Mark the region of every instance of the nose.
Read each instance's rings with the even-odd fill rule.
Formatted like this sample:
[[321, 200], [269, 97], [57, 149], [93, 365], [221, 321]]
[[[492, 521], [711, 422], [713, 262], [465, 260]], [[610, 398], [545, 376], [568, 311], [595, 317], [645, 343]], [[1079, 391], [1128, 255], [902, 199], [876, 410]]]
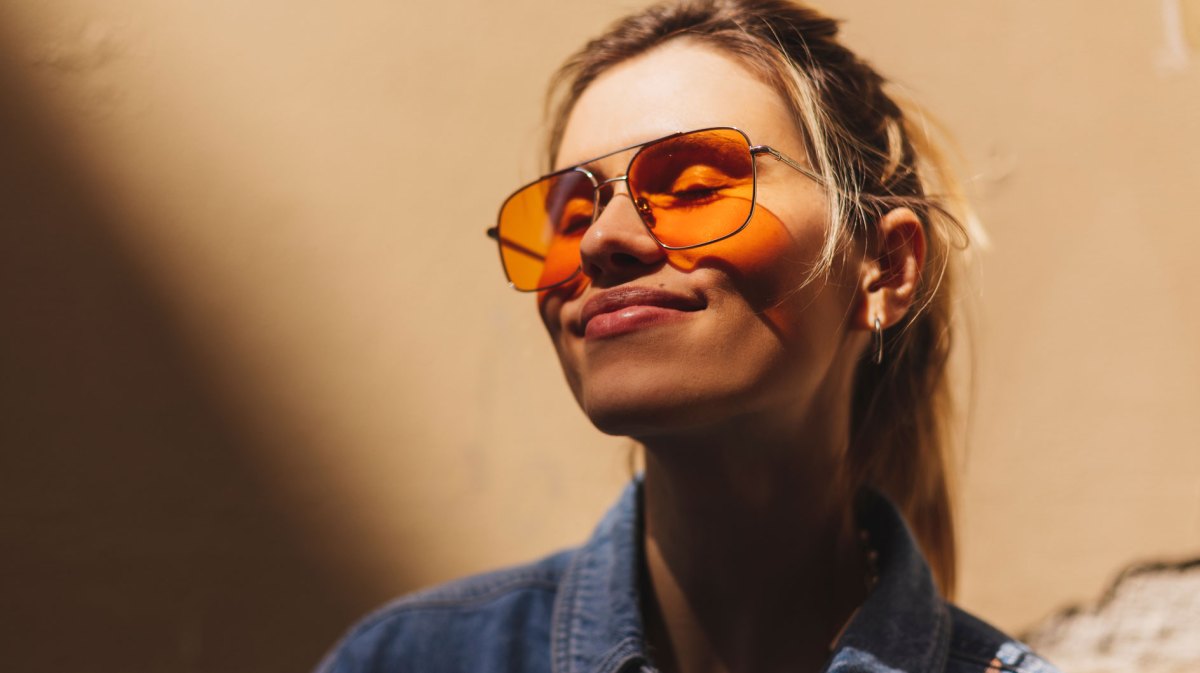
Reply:
[[601, 199], [602, 208], [596, 219], [586, 231], [580, 243], [581, 268], [596, 286], [613, 286], [651, 271], [665, 260], [665, 252], [647, 230], [632, 201], [627, 189], [615, 190], [610, 199]]

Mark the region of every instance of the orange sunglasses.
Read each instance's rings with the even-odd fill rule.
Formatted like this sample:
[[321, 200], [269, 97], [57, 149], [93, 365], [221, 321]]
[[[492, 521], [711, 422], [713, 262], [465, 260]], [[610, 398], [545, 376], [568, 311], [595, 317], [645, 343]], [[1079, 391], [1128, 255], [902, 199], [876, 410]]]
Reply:
[[[613, 197], [616, 182], [624, 181], [635, 209], [651, 237], [664, 249], [679, 250], [707, 245], [735, 235], [749, 223], [755, 208], [757, 157], [766, 153], [821, 185], [825, 181], [810, 169], [766, 145], [753, 145], [743, 131], [728, 126], [676, 133], [652, 141], [632, 145], [554, 172], [518, 189], [501, 205], [496, 226], [488, 229], [486, 234], [497, 241], [503, 269], [512, 288], [528, 292], [548, 289], [569, 281], [581, 271], [580, 244], [582, 237]], [[624, 175], [607, 178], [584, 166], [638, 147]]]

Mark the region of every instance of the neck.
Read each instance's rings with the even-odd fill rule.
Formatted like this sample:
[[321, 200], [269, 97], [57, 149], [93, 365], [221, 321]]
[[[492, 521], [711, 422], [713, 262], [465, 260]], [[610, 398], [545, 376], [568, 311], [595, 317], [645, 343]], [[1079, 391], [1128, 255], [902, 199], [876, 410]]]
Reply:
[[865, 595], [866, 567], [853, 519], [853, 494], [840, 467], [844, 451], [829, 448], [844, 445], [845, 438], [812, 432], [789, 434], [744, 432], [742, 428], [719, 436], [694, 437], [685, 443], [647, 441], [644, 485], [646, 574], [650, 585], [643, 591], [647, 639], [656, 664], [663, 670], [690, 673], [725, 671], [818, 670], [828, 656], [830, 643]]

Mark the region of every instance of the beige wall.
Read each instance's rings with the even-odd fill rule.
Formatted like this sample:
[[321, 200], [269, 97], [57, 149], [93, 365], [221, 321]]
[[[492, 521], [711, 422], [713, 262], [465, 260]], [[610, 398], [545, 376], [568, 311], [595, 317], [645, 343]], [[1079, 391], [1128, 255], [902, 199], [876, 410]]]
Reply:
[[[1, 649], [19, 670], [281, 671], [308, 668], [350, 620], [391, 595], [458, 575], [527, 559], [583, 539], [626, 477], [627, 441], [598, 435], [573, 405], [528, 297], [506, 289], [484, 231], [506, 191], [535, 174], [541, 90], [550, 71], [571, 49], [637, 2], [362, 2], [16, 0], [0, 5], [0, 525], [4, 532]], [[1200, 554], [1200, 309], [1194, 268], [1200, 233], [1194, 213], [1200, 178], [1200, 4], [1194, 0], [1059, 3], [931, 1], [913, 4], [829, 0], [824, 7], [847, 20], [848, 39], [929, 105], [958, 136], [990, 238], [976, 281], [976, 397], [964, 462], [962, 603], [1008, 629], [1021, 628], [1066, 602], [1096, 596], [1112, 573], [1133, 560]]]

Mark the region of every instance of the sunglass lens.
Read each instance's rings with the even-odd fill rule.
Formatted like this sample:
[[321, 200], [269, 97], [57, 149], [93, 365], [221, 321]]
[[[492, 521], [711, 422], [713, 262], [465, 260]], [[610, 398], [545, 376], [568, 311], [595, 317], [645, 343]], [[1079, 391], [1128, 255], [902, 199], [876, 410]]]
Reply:
[[594, 208], [594, 190], [591, 181], [584, 172], [571, 171], [535, 182], [512, 195], [501, 208], [498, 225], [498, 235], [502, 260], [510, 282], [518, 289], [529, 291], [547, 288], [568, 280], [580, 267], [579, 241], [591, 221]]
[[746, 224], [752, 212], [754, 195], [754, 164], [746, 137], [734, 129], [714, 129], [680, 135], [645, 146], [635, 157], [630, 167], [628, 185], [636, 208], [659, 242], [670, 247], [687, 247], [705, 244], [733, 234]]

